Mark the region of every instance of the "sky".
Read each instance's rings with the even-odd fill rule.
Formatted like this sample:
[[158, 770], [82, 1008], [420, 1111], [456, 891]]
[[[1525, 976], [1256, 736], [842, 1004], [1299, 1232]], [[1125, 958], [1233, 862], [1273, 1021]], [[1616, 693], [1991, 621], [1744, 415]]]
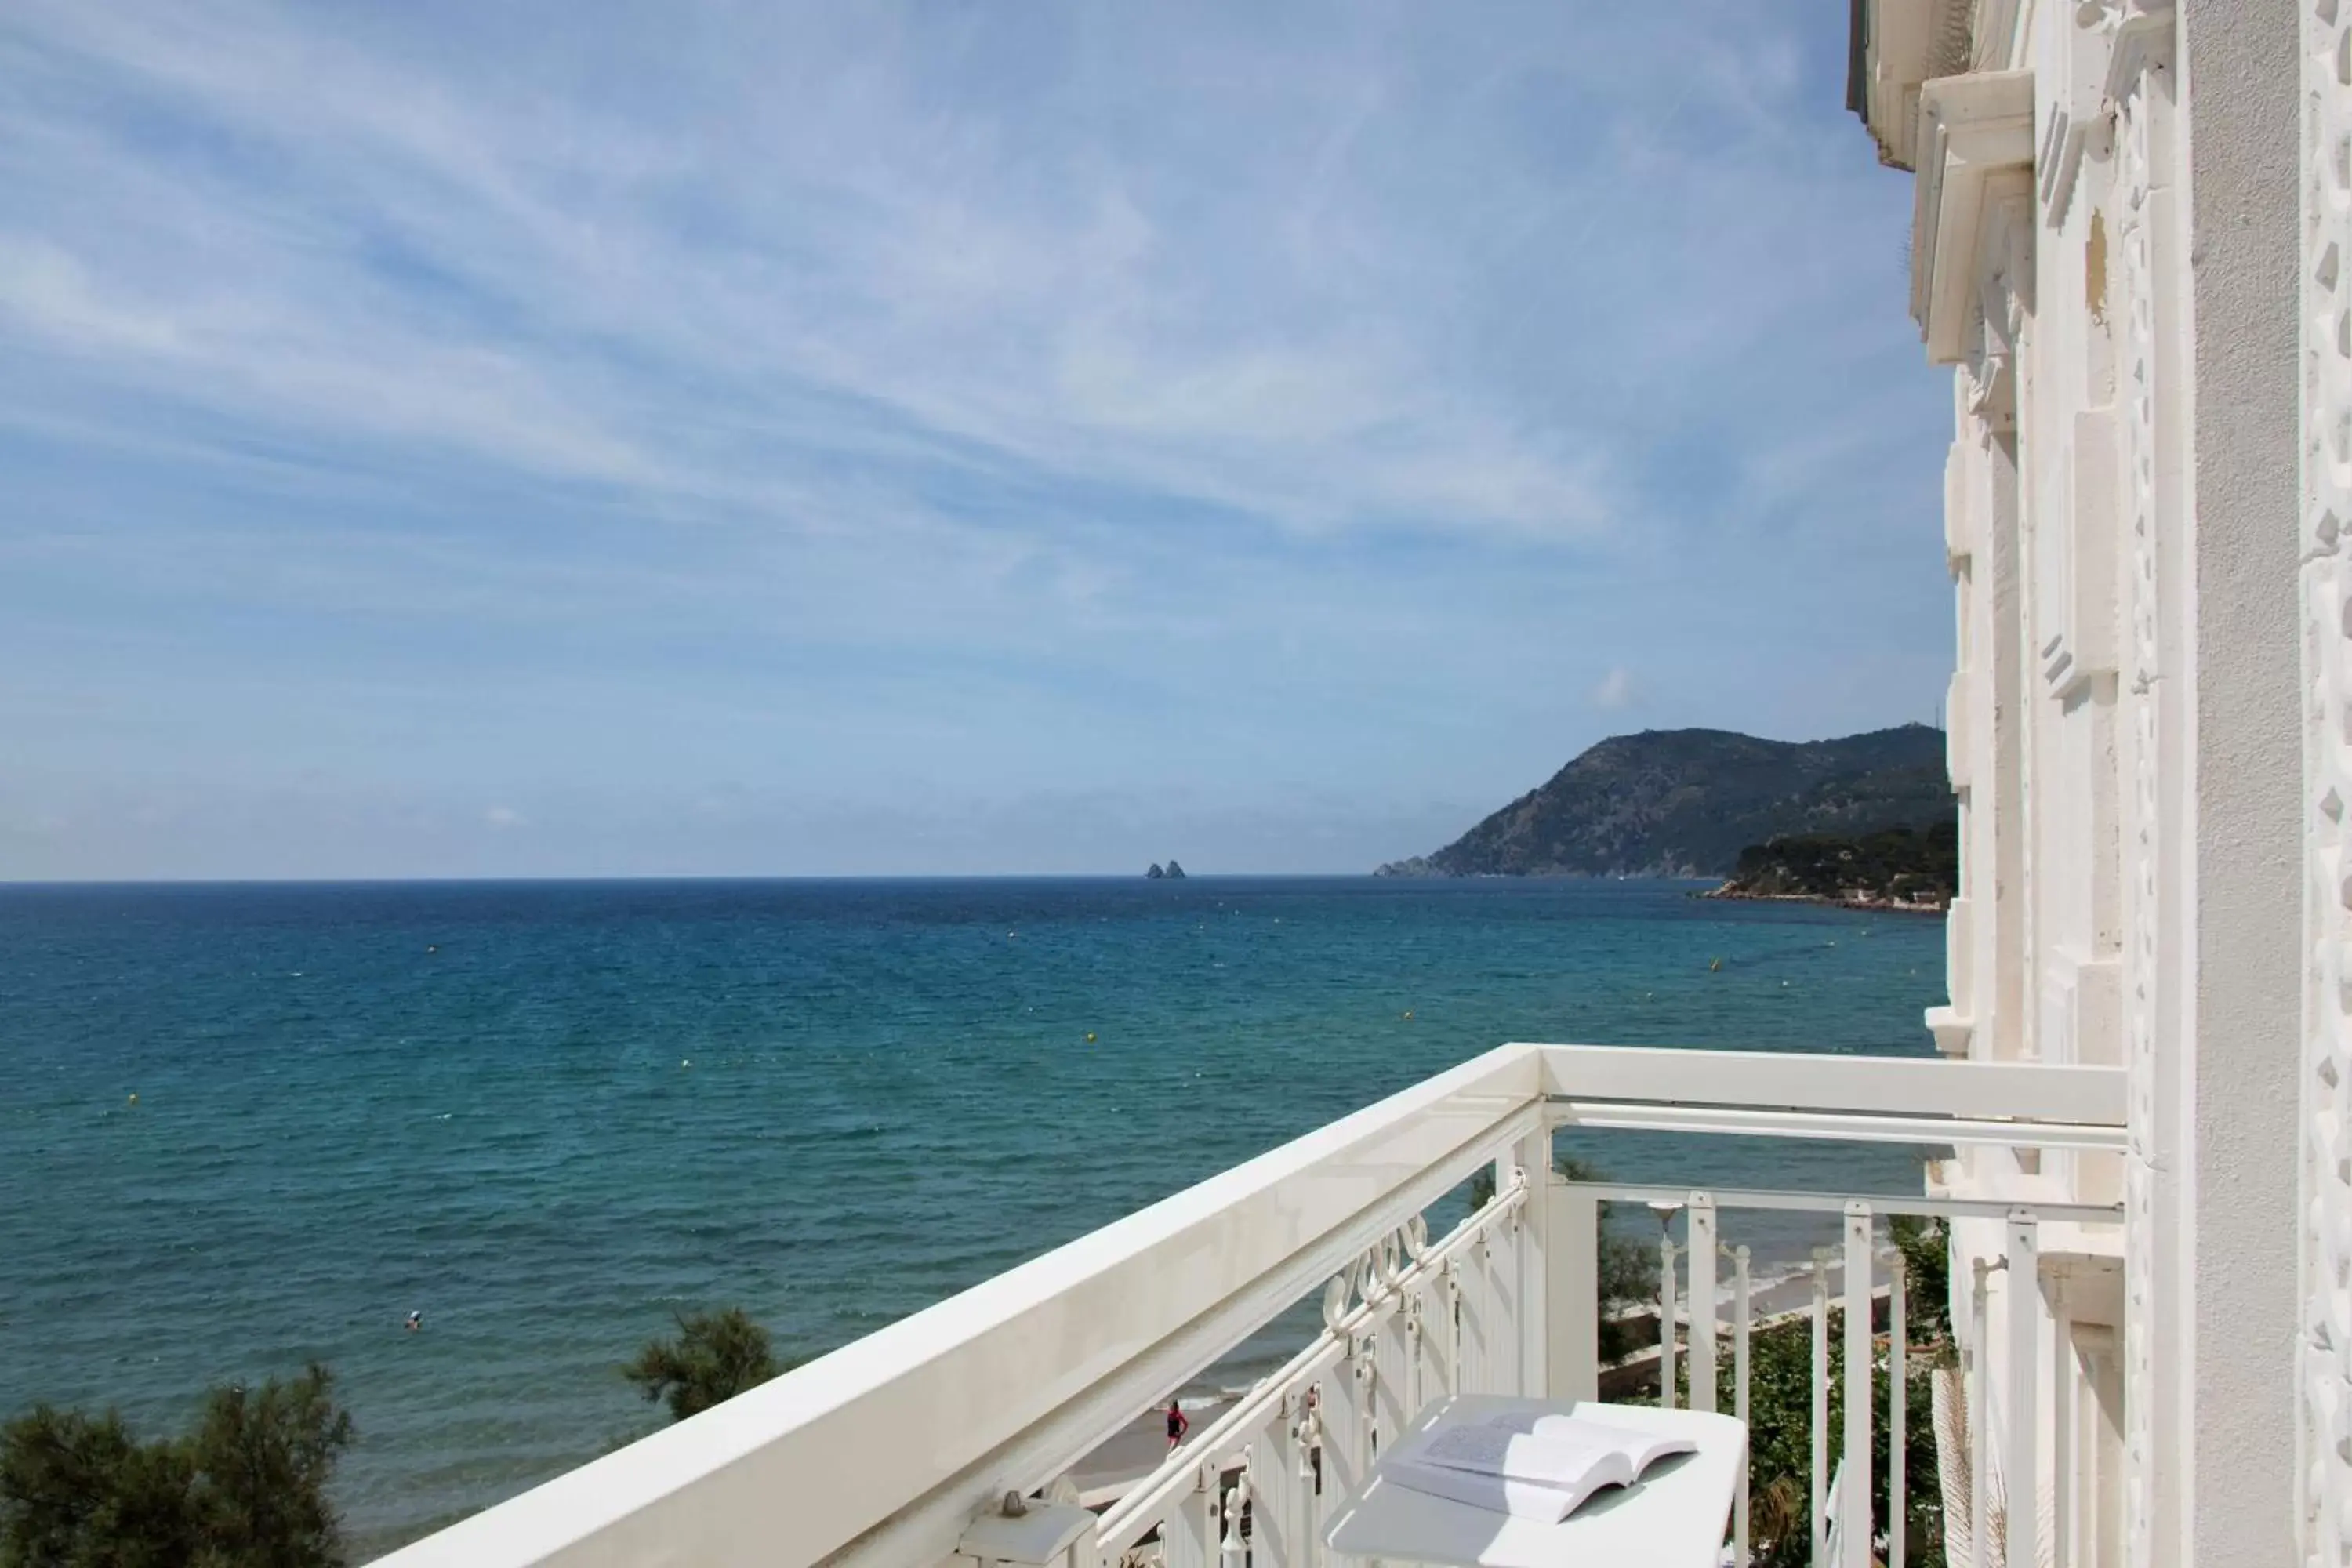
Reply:
[[10, 0], [0, 11], [0, 879], [1129, 873], [1173, 856], [1195, 872], [1352, 872], [1437, 847], [1609, 733], [1698, 724], [1799, 740], [1935, 718], [1952, 649], [1937, 504], [1951, 395], [1906, 315], [1910, 188], [1843, 109], [1844, 7], [1815, 0], [1402, 4], [861, 5]]

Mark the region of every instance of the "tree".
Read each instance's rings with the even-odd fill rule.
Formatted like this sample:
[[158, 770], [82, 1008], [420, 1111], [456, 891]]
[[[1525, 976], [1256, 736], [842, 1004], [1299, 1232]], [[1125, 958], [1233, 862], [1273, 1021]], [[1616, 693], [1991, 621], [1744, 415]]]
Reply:
[[331, 1373], [315, 1363], [289, 1384], [214, 1390], [193, 1433], [142, 1443], [112, 1410], [99, 1418], [43, 1405], [0, 1427], [0, 1568], [332, 1568], [343, 1561], [340, 1527], [326, 1492], [336, 1458], [354, 1437], [351, 1418], [332, 1401]]
[[100, 1418], [41, 1405], [0, 1429], [0, 1563], [9, 1568], [174, 1568], [194, 1559], [201, 1544], [189, 1499], [194, 1469], [178, 1444], [139, 1444], [113, 1410]]
[[333, 1404], [328, 1370], [314, 1363], [288, 1385], [269, 1381], [253, 1394], [237, 1387], [215, 1390], [191, 1441], [196, 1476], [193, 1498], [208, 1546], [230, 1562], [257, 1568], [320, 1568], [342, 1562], [340, 1529], [325, 1490], [337, 1458], [354, 1437], [352, 1419]]
[[737, 1307], [677, 1318], [678, 1334], [673, 1339], [651, 1341], [622, 1372], [647, 1401], [665, 1401], [673, 1420], [683, 1420], [776, 1376], [787, 1368], [773, 1357], [768, 1331]]

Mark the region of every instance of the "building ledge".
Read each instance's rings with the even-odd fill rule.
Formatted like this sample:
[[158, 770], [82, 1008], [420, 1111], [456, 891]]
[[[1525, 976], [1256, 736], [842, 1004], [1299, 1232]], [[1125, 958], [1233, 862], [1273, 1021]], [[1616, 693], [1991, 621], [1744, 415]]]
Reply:
[[1965, 356], [1969, 312], [1975, 302], [1974, 278], [1990, 180], [2000, 174], [2030, 170], [2034, 157], [2033, 76], [2030, 70], [1972, 73], [1930, 80], [1921, 87], [1916, 133], [1918, 173], [1915, 195], [1912, 310], [1926, 339], [1929, 360], [1936, 363], [1957, 363]]

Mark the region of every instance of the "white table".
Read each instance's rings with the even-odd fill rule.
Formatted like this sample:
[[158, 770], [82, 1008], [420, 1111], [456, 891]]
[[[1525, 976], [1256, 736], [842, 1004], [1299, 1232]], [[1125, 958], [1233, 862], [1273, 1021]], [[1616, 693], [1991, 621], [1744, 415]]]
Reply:
[[1515, 1517], [1421, 1493], [1388, 1481], [1376, 1461], [1359, 1496], [1343, 1503], [1325, 1538], [1333, 1551], [1350, 1557], [1480, 1568], [1713, 1568], [1718, 1563], [1740, 1471], [1747, 1462], [1746, 1426], [1729, 1415], [1586, 1401], [1557, 1401], [1466, 1395], [1444, 1397], [1422, 1411], [1411, 1430], [1521, 1414], [1581, 1415], [1633, 1430], [1670, 1433], [1695, 1440], [1698, 1451], [1660, 1459], [1634, 1487], [1602, 1490], [1568, 1519], [1553, 1524]]

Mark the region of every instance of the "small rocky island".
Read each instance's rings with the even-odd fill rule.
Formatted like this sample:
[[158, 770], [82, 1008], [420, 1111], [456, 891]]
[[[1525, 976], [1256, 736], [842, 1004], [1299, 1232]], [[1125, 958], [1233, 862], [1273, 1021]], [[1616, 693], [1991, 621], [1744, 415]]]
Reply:
[[1148, 879], [1184, 879], [1186, 874], [1180, 863], [1172, 858], [1163, 866], [1157, 863], [1152, 864], [1145, 874]]

